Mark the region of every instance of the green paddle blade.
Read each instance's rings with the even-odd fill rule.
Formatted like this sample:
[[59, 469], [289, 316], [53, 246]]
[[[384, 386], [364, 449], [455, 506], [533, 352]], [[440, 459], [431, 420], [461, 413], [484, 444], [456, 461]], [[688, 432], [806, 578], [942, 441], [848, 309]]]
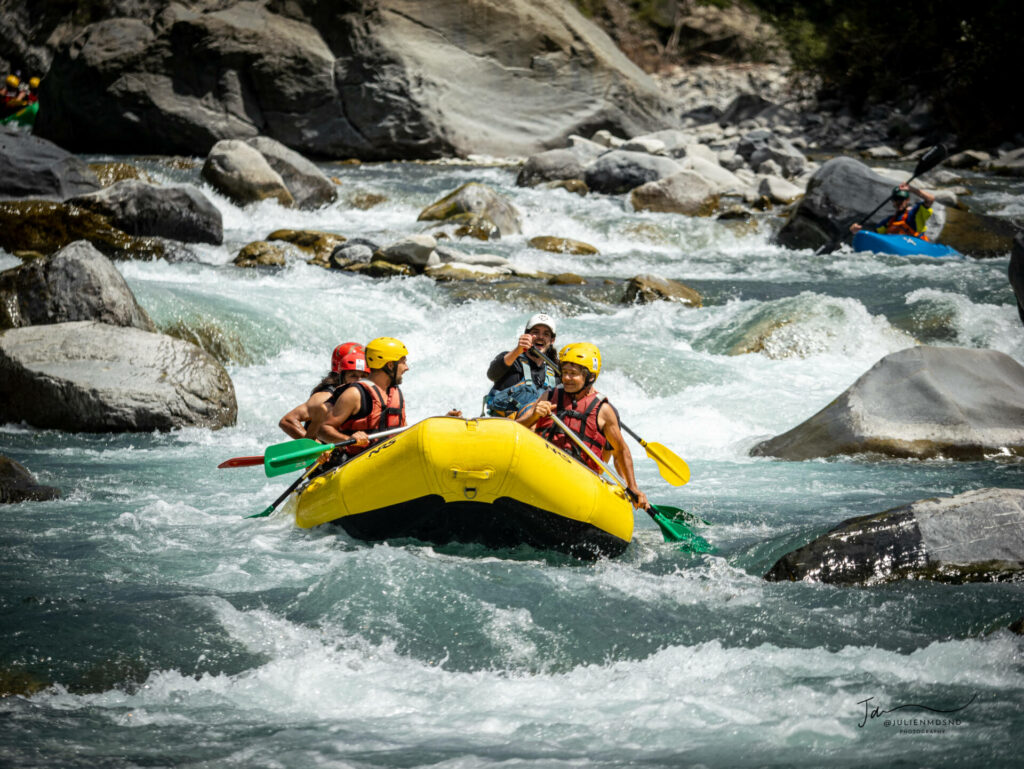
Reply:
[[276, 506], [272, 505], [267, 508], [261, 512], [245, 516], [243, 518], [252, 518], [267, 517], [275, 511], [275, 507]]
[[294, 470], [307, 467], [323, 453], [334, 448], [333, 444], [323, 444], [311, 439], [298, 439], [269, 446], [264, 452], [264, 462], [266, 477], [272, 477], [288, 473]]
[[683, 509], [673, 506], [657, 504], [651, 506], [659, 513], [671, 520], [676, 521], [690, 525], [700, 525], [711, 526], [709, 522]]
[[666, 542], [680, 543], [680, 550], [697, 553], [713, 553], [714, 547], [702, 537], [694, 533], [687, 524], [671, 519], [660, 511], [662, 507], [652, 505], [652, 509], [648, 512], [660, 528]]

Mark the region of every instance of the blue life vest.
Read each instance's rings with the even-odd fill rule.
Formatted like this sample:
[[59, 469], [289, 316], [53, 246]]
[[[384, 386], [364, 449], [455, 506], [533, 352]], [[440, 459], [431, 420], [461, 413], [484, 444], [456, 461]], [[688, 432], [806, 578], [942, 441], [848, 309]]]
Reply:
[[506, 417], [514, 418], [519, 410], [535, 402], [548, 390], [554, 388], [557, 383], [554, 372], [546, 365], [545, 372], [545, 379], [543, 387], [536, 385], [531, 377], [525, 373], [529, 370], [529, 363], [525, 360], [523, 355], [514, 363], [523, 375], [523, 379], [519, 382], [499, 391], [494, 387], [489, 391], [484, 401], [486, 412], [489, 416]]

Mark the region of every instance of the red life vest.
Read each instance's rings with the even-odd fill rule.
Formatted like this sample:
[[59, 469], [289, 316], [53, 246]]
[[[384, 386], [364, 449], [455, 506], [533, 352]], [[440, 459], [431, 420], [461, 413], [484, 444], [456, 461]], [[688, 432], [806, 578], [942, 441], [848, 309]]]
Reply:
[[[348, 434], [359, 431], [370, 432], [404, 426], [406, 422], [404, 398], [398, 386], [389, 387], [386, 399], [378, 386], [368, 380], [359, 380], [351, 385], [360, 387], [363, 406], [356, 413], [337, 428], [340, 432]], [[344, 451], [351, 455], [357, 455], [376, 442], [371, 439], [369, 446], [361, 446], [353, 445], [345, 447]]]
[[927, 241], [928, 239], [923, 233], [915, 230], [911, 223], [911, 213], [916, 221], [917, 206], [912, 207], [908, 206], [901, 214], [896, 214], [891, 217], [885, 222], [886, 234], [900, 234], [909, 235]]
[[[575, 402], [560, 384], [546, 393], [544, 398], [552, 402], [555, 414], [592, 450], [595, 455], [603, 459], [609, 443], [598, 427], [598, 413], [602, 404], [608, 401], [604, 396], [592, 390], [589, 395]], [[537, 433], [559, 448], [570, 454], [585, 464], [598, 475], [602, 472], [601, 467], [588, 456], [547, 416], [537, 422]]]

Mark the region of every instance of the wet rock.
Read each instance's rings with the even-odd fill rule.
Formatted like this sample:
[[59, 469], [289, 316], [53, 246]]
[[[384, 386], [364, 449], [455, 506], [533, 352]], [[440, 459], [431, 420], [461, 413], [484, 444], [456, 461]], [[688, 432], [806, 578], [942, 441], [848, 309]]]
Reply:
[[1024, 635], [1024, 616], [1022, 616], [1008, 626], [1008, 630], [1013, 633], [1020, 635]]
[[944, 208], [945, 221], [941, 231], [941, 242], [955, 248], [962, 253], [977, 257], [1001, 257], [1011, 251], [1016, 230], [1013, 224], [1005, 219], [954, 208]]
[[429, 235], [419, 234], [408, 236], [384, 247], [381, 254], [383, 261], [396, 265], [405, 265], [418, 268], [422, 268], [440, 264], [440, 259], [436, 253], [437, 241]]
[[55, 254], [0, 273], [0, 329], [86, 320], [95, 320], [115, 326], [129, 326], [149, 331], [155, 331], [151, 318], [139, 305], [124, 279], [108, 258], [85, 241], [76, 241]]
[[232, 261], [236, 266], [245, 268], [264, 267], [282, 267], [286, 265], [286, 256], [284, 247], [265, 241], [255, 241], [244, 246]]
[[291, 207], [295, 202], [282, 177], [270, 165], [265, 157], [255, 148], [240, 140], [223, 140], [215, 144], [211, 149], [202, 168], [201, 176], [216, 189], [235, 202], [244, 205], [268, 199], [276, 199], [281, 205]]
[[97, 191], [101, 186], [100, 181], [84, 162], [50, 141], [9, 127], [0, 126], [0, 199], [31, 198], [53, 200], [62, 200], [71, 196]]
[[105, 216], [116, 227], [129, 235], [161, 237], [182, 242], [219, 244], [223, 242], [223, 223], [220, 211], [195, 187], [183, 185], [159, 186], [136, 180], [124, 180], [95, 193], [68, 199], [69, 203]]
[[371, 192], [359, 192], [350, 196], [347, 200], [348, 204], [355, 208], [362, 210], [368, 210], [389, 200], [385, 195]]
[[25, 501], [44, 501], [59, 498], [62, 494], [58, 488], [38, 484], [30, 472], [21, 464], [5, 456], [0, 455], [0, 503], [15, 503]]
[[[500, 239], [501, 234], [497, 226], [486, 216], [473, 213], [464, 213], [455, 215], [435, 224], [434, 228], [443, 228], [445, 236], [459, 238], [468, 237], [485, 241], [493, 239]], [[439, 233], [435, 233], [435, 237], [440, 237]]]
[[590, 190], [606, 194], [622, 194], [649, 182], [668, 177], [683, 169], [680, 165], [671, 159], [639, 152], [630, 152], [622, 150], [613, 150], [603, 155], [588, 165], [585, 171], [584, 179]]
[[92, 163], [88, 164], [89, 169], [95, 173], [102, 187], [106, 188], [121, 181], [138, 180], [153, 183], [152, 179], [143, 170], [124, 162], [104, 162], [102, 163]]
[[380, 279], [395, 277], [415, 275], [415, 271], [407, 265], [403, 264], [395, 264], [379, 259], [375, 259], [367, 264], [356, 264], [345, 268], [346, 271], [354, 272], [368, 277]]
[[114, 226], [105, 216], [65, 203], [36, 200], [0, 201], [0, 247], [12, 253], [27, 251], [48, 255], [76, 241], [86, 240], [110, 258], [152, 258], [164, 256], [164, 245], [158, 239], [130, 236]]
[[613, 149], [621, 147], [627, 141], [606, 129], [602, 129], [595, 132], [591, 137], [591, 141], [599, 145], [609, 149]]
[[231, 381], [223, 367], [198, 347], [164, 335], [90, 321], [11, 329], [0, 334], [0, 421], [23, 421], [35, 427], [76, 432], [124, 432], [166, 430], [192, 426], [218, 428], [235, 424], [237, 406]]
[[308, 210], [316, 209], [334, 202], [337, 196], [336, 188], [333, 182], [310, 161], [299, 153], [266, 136], [258, 136], [244, 140], [247, 144], [262, 154], [271, 168], [279, 174], [298, 208]]
[[764, 577], [770, 581], [806, 581], [845, 585], [872, 585], [902, 579], [927, 579], [952, 583], [1024, 580], [1024, 491], [1016, 489], [985, 488], [951, 497], [922, 500], [876, 514], [849, 519], [807, 545], [782, 557]]
[[679, 282], [648, 274], [633, 277], [627, 285], [623, 301], [627, 304], [645, 304], [655, 301], [664, 300], [680, 302], [695, 307], [702, 307], [702, 298], [699, 292]]
[[630, 200], [635, 210], [643, 210], [681, 214], [689, 216], [709, 216], [717, 209], [719, 202], [718, 188], [702, 176], [692, 171], [682, 171], [669, 177], [643, 185], [631, 191]]
[[313, 230], [295, 230], [281, 229], [270, 233], [267, 237], [267, 241], [281, 241], [290, 243], [310, 256], [312, 262], [325, 266], [329, 264], [331, 256], [335, 249], [346, 242], [345, 237], [335, 233]]
[[583, 285], [588, 282], [583, 277], [573, 273], [561, 273], [550, 277], [547, 281], [547, 285]]
[[347, 267], [353, 264], [367, 264], [371, 261], [376, 248], [360, 243], [346, 243], [336, 247], [332, 252], [330, 258], [331, 267], [340, 268]]
[[1024, 367], [1008, 356], [997, 351], [959, 348], [913, 347], [886, 356], [821, 411], [790, 431], [755, 445], [750, 454], [796, 460], [843, 455], [874, 454], [902, 458], [947, 458], [978, 461], [994, 454], [1024, 454], [1024, 411], [1019, 407], [1024, 400]]
[[1024, 148], [1020, 148], [1006, 153], [1002, 153], [997, 157], [983, 164], [984, 170], [1003, 176], [1020, 177], [1024, 177]]
[[666, 154], [666, 146], [664, 142], [659, 139], [647, 136], [642, 137], [637, 137], [626, 142], [618, 148], [624, 151], [641, 152], [654, 155], [662, 155]]
[[485, 217], [495, 224], [502, 236], [521, 233], [521, 220], [519, 212], [512, 204], [485, 185], [471, 181], [426, 208], [418, 216], [418, 221], [444, 221], [461, 214], [477, 214]]
[[508, 259], [499, 255], [480, 253], [476, 254], [464, 253], [455, 249], [442, 246], [437, 246], [436, 252], [442, 264], [456, 262], [471, 265], [475, 265], [493, 267], [509, 267], [510, 263]]
[[886, 145], [878, 145], [863, 151], [861, 155], [866, 158], [875, 160], [884, 159], [896, 159], [900, 157], [900, 152]]
[[1008, 270], [1009, 281], [1016, 299], [1018, 311], [1022, 324], [1024, 324], [1024, 231], [1020, 231], [1014, 238]]
[[593, 255], [599, 253], [598, 249], [589, 244], [572, 239], [552, 236], [535, 236], [529, 240], [529, 245], [540, 250], [555, 253], [564, 253], [576, 255]]
[[589, 189], [585, 182], [581, 179], [566, 179], [556, 181], [548, 182], [545, 186], [550, 189], [563, 189], [584, 198], [589, 193]]
[[509, 268], [470, 264], [459, 262], [451, 262], [429, 267], [424, 270], [425, 275], [437, 281], [479, 281], [496, 280], [504, 278], [511, 274]]
[[736, 174], [705, 158], [697, 155], [690, 155], [678, 161], [682, 169], [692, 171], [698, 174], [708, 181], [714, 184], [718, 193], [724, 195], [743, 195], [749, 191], [749, 184]]

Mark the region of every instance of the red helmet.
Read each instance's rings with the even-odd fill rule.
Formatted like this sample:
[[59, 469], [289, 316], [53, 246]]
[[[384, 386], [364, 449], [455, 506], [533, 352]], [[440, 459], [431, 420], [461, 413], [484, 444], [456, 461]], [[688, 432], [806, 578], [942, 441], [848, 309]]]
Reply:
[[367, 370], [364, 349], [360, 344], [353, 342], [349, 342], [336, 347], [332, 355], [331, 368], [332, 372], [337, 373], [350, 370], [361, 371]]

